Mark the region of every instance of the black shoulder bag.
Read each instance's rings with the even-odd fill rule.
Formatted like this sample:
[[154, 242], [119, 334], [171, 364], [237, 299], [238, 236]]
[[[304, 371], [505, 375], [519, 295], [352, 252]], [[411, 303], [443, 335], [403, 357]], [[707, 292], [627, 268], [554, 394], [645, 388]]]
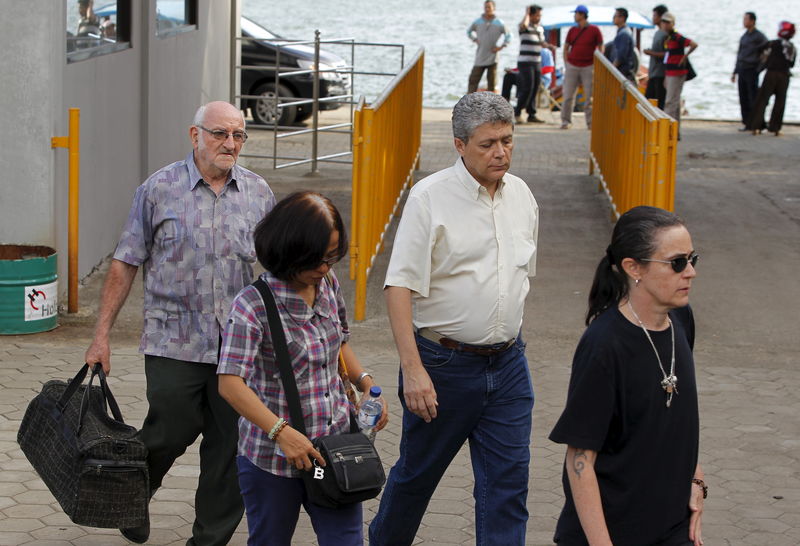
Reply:
[[[326, 467], [320, 467], [314, 460], [314, 468], [310, 471], [300, 471], [310, 501], [319, 506], [334, 508], [374, 498], [379, 494], [385, 481], [385, 473], [379, 456], [374, 446], [360, 430], [351, 410], [350, 415], [350, 432], [316, 438], [311, 443], [325, 457]], [[307, 436], [298, 392], [284, 331], [272, 292], [261, 278], [254, 283], [264, 301], [276, 359], [289, 408], [291, 426]]]

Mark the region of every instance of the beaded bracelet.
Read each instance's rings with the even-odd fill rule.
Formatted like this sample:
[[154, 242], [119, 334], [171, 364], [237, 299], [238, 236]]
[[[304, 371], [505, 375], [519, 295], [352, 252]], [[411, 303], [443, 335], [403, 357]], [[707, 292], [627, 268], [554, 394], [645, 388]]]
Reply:
[[287, 424], [286, 420], [280, 417], [268, 434], [268, 438], [271, 440], [275, 440], [275, 439], [284, 426], [288, 425]]
[[277, 440], [277, 439], [279, 435], [286, 426], [288, 426], [288, 422], [284, 421], [279, 427], [277, 431], [276, 431], [274, 435], [273, 440]]
[[701, 487], [703, 495], [703, 499], [706, 499], [708, 494], [708, 487], [705, 483], [704, 480], [696, 478], [692, 478], [692, 483], [697, 485]]

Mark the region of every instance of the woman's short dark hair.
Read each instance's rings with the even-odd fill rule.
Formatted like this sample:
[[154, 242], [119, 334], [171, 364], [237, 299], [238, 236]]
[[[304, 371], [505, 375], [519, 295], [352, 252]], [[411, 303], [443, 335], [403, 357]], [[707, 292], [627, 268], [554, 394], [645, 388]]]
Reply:
[[316, 192], [308, 191], [300, 191], [291, 194], [276, 204], [274, 208], [259, 222], [254, 232], [254, 241], [257, 258], [263, 267], [279, 279], [291, 282], [300, 272], [318, 268], [327, 255], [331, 236], [334, 231], [338, 232], [339, 238], [336, 257], [341, 260], [346, 254], [348, 247], [348, 241], [340, 213], [328, 198]]
[[628, 295], [628, 279], [620, 263], [626, 258], [632, 258], [638, 260], [651, 257], [656, 252], [656, 237], [661, 230], [672, 227], [685, 225], [683, 220], [675, 214], [660, 208], [645, 206], [638, 206], [629, 210], [619, 218], [614, 228], [611, 242], [597, 267], [589, 296], [589, 306], [586, 319], [587, 325], [604, 311], [616, 305]]

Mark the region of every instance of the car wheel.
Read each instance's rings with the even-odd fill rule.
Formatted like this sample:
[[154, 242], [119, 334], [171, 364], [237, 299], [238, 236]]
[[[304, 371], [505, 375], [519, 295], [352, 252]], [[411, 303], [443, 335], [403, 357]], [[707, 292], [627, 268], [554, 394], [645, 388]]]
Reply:
[[251, 94], [263, 97], [264, 98], [252, 100], [250, 109], [254, 122], [258, 124], [272, 125], [275, 123], [276, 109], [279, 113], [278, 126], [286, 126], [290, 125], [294, 122], [296, 114], [296, 106], [285, 106], [279, 109], [276, 107], [277, 97], [290, 98], [294, 98], [293, 93], [283, 85], [278, 84], [277, 91], [274, 83], [266, 83], [258, 86]]
[[312, 112], [310, 108], [305, 109], [302, 107], [298, 107], [295, 118], [295, 123], [303, 122], [307, 120], [312, 117]]

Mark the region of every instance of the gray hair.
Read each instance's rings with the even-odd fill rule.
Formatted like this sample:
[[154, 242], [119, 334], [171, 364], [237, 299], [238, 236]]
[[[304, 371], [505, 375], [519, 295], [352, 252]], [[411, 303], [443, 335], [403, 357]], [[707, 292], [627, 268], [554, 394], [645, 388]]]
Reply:
[[[206, 111], [208, 107], [211, 103], [206, 103], [198, 108], [193, 119], [192, 126], [199, 126], [204, 124]], [[240, 110], [240, 113], [242, 118], [242, 122], [246, 125], [246, 121], [244, 116], [244, 112]]]
[[493, 92], [475, 92], [462, 97], [454, 107], [452, 117], [453, 136], [466, 143], [472, 135], [477, 127], [486, 123], [499, 123], [513, 125], [514, 117], [514, 112], [508, 101]]

